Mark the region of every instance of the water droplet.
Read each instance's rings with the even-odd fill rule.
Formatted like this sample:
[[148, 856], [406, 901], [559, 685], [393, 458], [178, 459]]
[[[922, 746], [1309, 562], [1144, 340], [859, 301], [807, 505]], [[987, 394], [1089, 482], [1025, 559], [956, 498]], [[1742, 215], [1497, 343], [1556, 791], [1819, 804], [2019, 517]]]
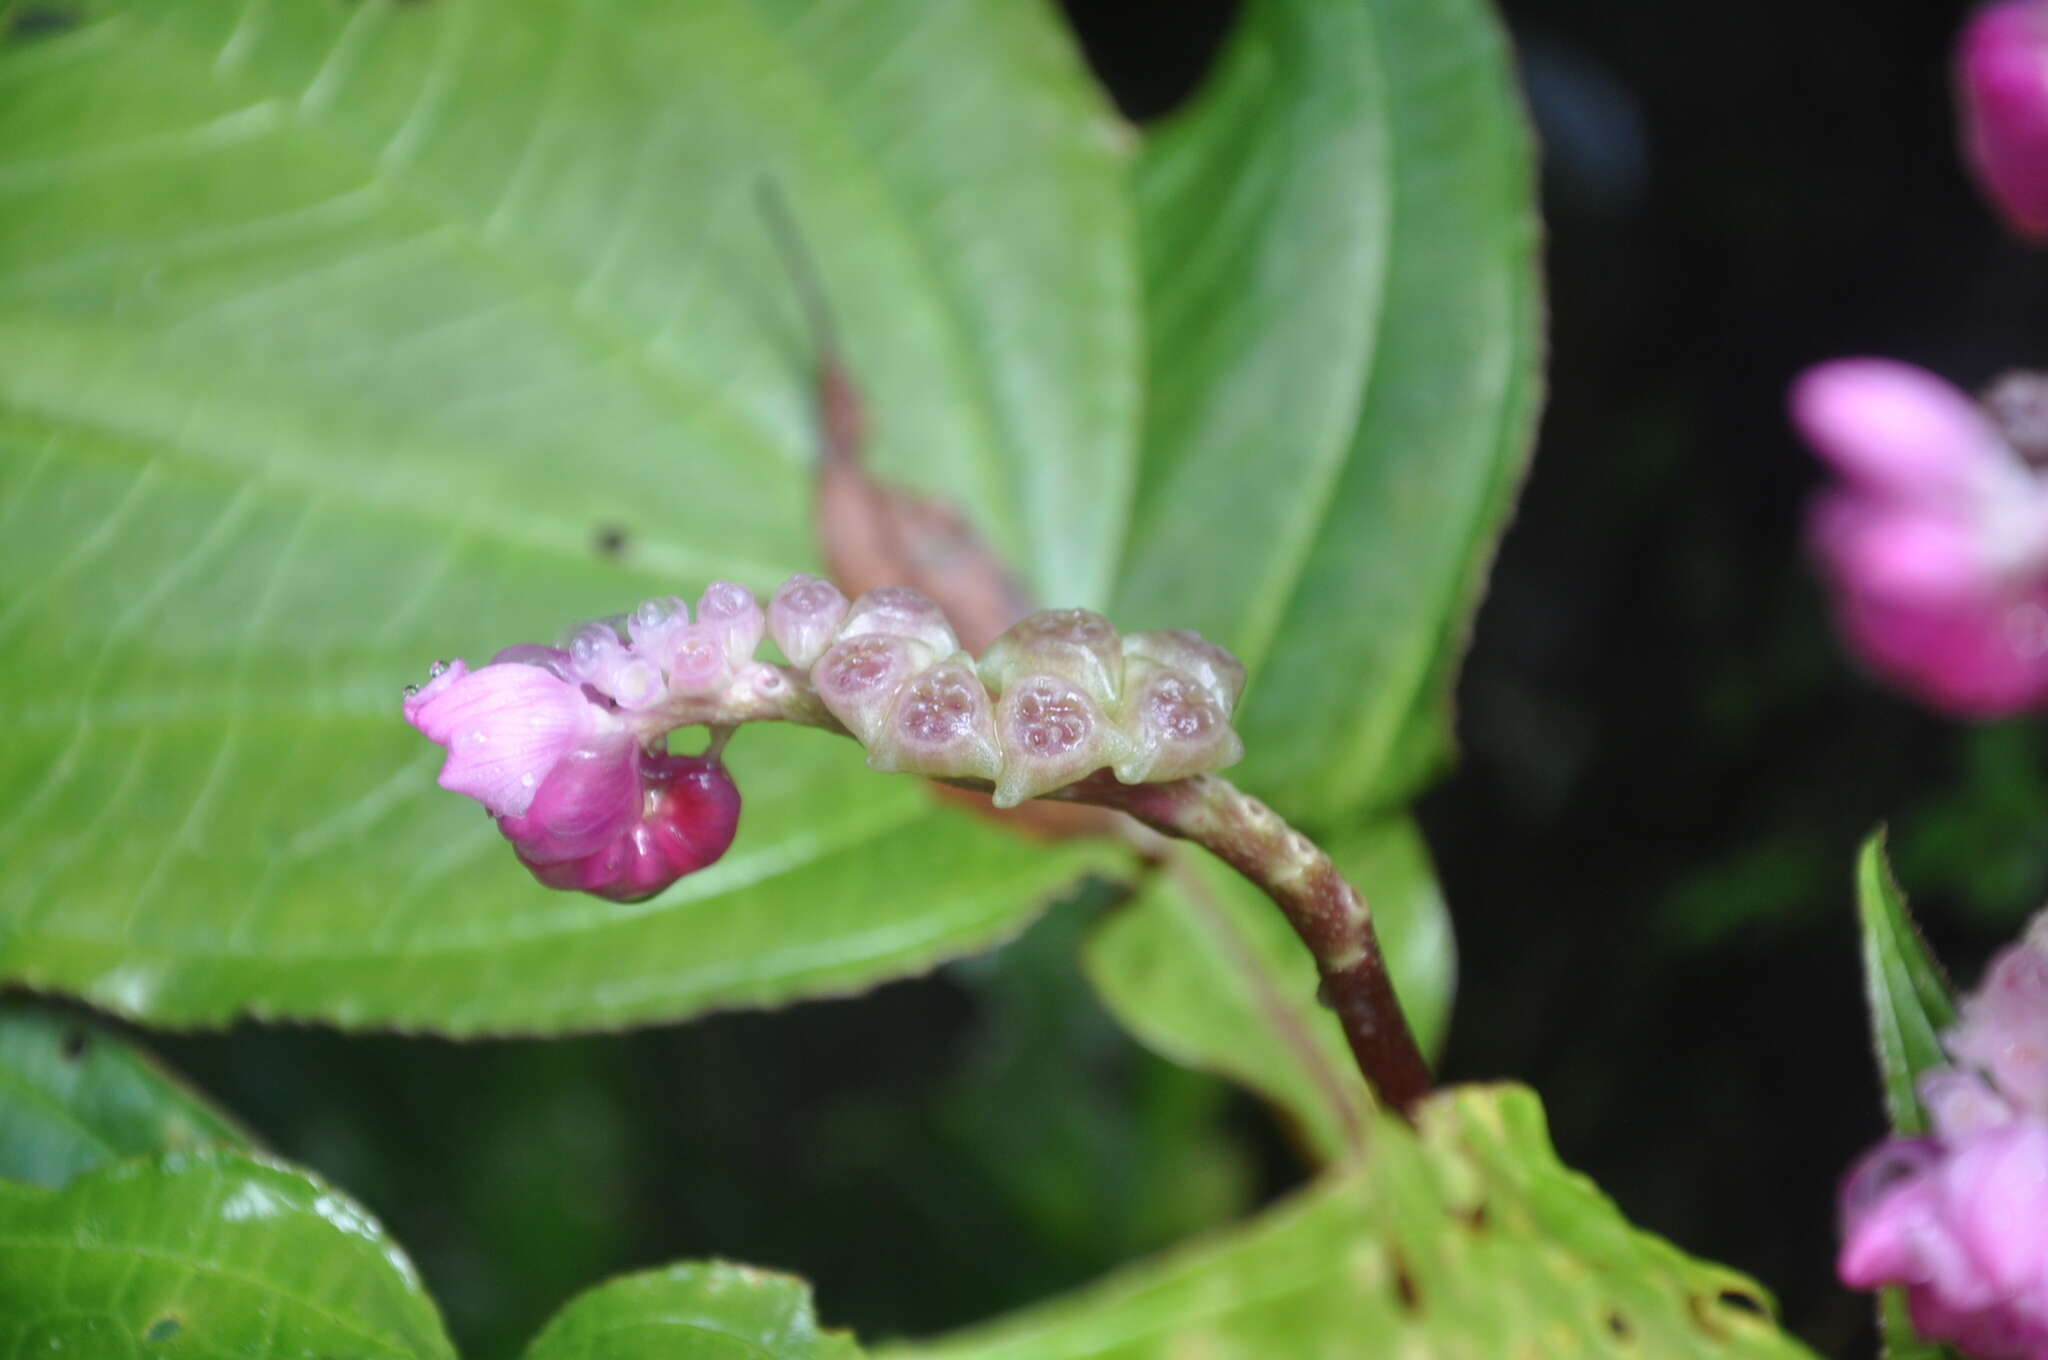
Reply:
[[520, 780], [522, 787], [529, 788], [535, 787], [537, 783], [536, 775], [532, 772], [527, 772], [522, 775]]
[[450, 665], [449, 661], [442, 659], [434, 662], [429, 669], [430, 679], [437, 679], [447, 672]]
[[403, 687], [403, 694], [405, 698], [410, 699], [416, 697], [420, 692], [420, 686], [413, 684], [408, 684]]

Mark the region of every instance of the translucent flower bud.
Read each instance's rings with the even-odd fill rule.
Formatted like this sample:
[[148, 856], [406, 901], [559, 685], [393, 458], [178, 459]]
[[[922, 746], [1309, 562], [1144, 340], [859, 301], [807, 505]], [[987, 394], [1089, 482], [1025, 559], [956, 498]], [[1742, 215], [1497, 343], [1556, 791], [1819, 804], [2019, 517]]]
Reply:
[[881, 732], [899, 690], [913, 676], [929, 667], [935, 656], [924, 644], [901, 636], [871, 633], [842, 639], [829, 649], [812, 670], [812, 684], [822, 703], [866, 746], [872, 746]]
[[918, 642], [935, 657], [949, 655], [959, 649], [960, 644], [944, 613], [937, 604], [916, 590], [900, 586], [885, 586], [868, 591], [854, 601], [839, 632], [841, 639], [873, 634], [901, 637]]
[[1129, 739], [1110, 722], [1091, 694], [1061, 675], [1019, 676], [1003, 695], [997, 707], [997, 730], [1004, 760], [992, 801], [1001, 808], [1013, 807], [1027, 799], [1066, 786], [1100, 768], [1122, 762], [1134, 753]]
[[764, 616], [752, 592], [733, 582], [720, 580], [712, 583], [701, 596], [698, 606], [697, 626], [719, 638], [729, 666], [737, 668], [751, 660], [764, 632]]
[[708, 694], [723, 688], [731, 678], [732, 666], [727, 649], [728, 637], [724, 630], [697, 623], [675, 629], [667, 640], [667, 650], [662, 659], [671, 692], [677, 694]]
[[682, 877], [719, 860], [730, 846], [737, 830], [741, 802], [738, 789], [721, 763], [714, 758], [664, 755], [639, 755], [634, 780], [634, 805], [609, 838], [577, 854], [548, 857], [556, 847], [544, 846], [524, 822], [500, 822], [520, 858], [539, 881], [552, 887], [585, 892], [620, 902], [638, 901], [658, 893]]
[[653, 707], [666, 697], [666, 686], [661, 668], [624, 641], [610, 622], [594, 622], [581, 627], [569, 640], [567, 669], [571, 678], [614, 700], [622, 708], [636, 710]]
[[2048, 8], [2038, 0], [2001, 0], [1980, 9], [1961, 34], [1956, 57], [1956, 81], [1966, 157], [1984, 193], [2017, 234], [2038, 239], [2048, 236], [2048, 75]]
[[492, 657], [490, 665], [512, 663], [538, 665], [565, 680], [572, 678], [569, 654], [561, 649], [538, 644], [516, 644], [502, 649]]
[[687, 607], [681, 599], [672, 595], [654, 597], [638, 605], [627, 617], [627, 629], [633, 648], [646, 657], [659, 658], [669, 651], [674, 630], [687, 626], [690, 621]]
[[1123, 651], [1115, 628], [1105, 617], [1083, 608], [1037, 611], [1018, 621], [991, 643], [980, 661], [980, 675], [993, 693], [1002, 695], [1016, 682], [1027, 676], [1056, 675], [1071, 681], [1106, 709], [1117, 705], [1123, 682]]
[[1115, 766], [1116, 777], [1126, 784], [1177, 779], [1227, 766], [1242, 758], [1243, 746], [1217, 696], [1211, 689], [1184, 671], [1140, 658], [1130, 662], [1126, 675], [1127, 688], [1120, 725], [1133, 744], [1133, 753]]
[[913, 773], [936, 777], [996, 779], [1003, 763], [990, 698], [964, 652], [941, 661], [915, 676], [900, 688], [881, 728], [870, 744], [869, 766], [880, 771]]
[[796, 574], [780, 586], [771, 600], [768, 613], [768, 628], [776, 644], [792, 665], [809, 669], [827, 649], [846, 617], [849, 606], [845, 596], [831, 582], [806, 574]]
[[1142, 631], [1125, 636], [1122, 645], [1125, 658], [1140, 658], [1180, 671], [1201, 683], [1216, 698], [1226, 718], [1233, 713], [1246, 683], [1244, 666], [1232, 653], [1189, 629]]

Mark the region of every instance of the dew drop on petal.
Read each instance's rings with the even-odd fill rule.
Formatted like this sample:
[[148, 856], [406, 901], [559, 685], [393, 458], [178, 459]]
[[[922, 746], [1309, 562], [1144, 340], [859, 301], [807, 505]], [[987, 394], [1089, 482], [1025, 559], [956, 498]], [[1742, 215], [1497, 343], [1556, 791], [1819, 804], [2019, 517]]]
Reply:
[[419, 693], [421, 687], [416, 684], [408, 684], [403, 687], [403, 696], [408, 699], [416, 697]]
[[429, 679], [436, 679], [443, 675], [449, 668], [450, 663], [446, 659], [434, 661], [429, 669]]

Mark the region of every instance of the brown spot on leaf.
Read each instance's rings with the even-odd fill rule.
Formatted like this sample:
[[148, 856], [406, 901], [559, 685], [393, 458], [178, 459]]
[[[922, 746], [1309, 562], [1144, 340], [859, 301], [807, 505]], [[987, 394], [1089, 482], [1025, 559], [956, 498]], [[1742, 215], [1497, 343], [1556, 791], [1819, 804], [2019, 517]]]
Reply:
[[60, 1054], [65, 1060], [75, 1062], [83, 1058], [89, 1047], [90, 1037], [82, 1028], [73, 1027], [65, 1032], [60, 1041], [59, 1048]]
[[1397, 1302], [1403, 1311], [1410, 1314], [1418, 1312], [1421, 1306], [1420, 1292], [1405, 1257], [1397, 1247], [1390, 1245], [1387, 1249], [1387, 1260]]
[[593, 548], [599, 556], [611, 560], [617, 560], [625, 556], [630, 546], [630, 531], [623, 525], [615, 523], [603, 523], [594, 528], [592, 539]]

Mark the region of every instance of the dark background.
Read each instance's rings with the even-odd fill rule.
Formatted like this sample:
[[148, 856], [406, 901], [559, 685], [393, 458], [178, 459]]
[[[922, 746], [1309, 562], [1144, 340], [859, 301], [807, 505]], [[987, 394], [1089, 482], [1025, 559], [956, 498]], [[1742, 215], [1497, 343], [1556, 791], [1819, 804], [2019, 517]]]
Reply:
[[[2043, 359], [2048, 260], [2003, 238], [1958, 168], [1944, 67], [1962, 7], [1933, 4], [1520, 0], [1507, 6], [1544, 142], [1553, 346], [1550, 407], [1520, 515], [1507, 539], [1460, 691], [1464, 763], [1422, 805], [1462, 949], [1461, 995], [1442, 1072], [1449, 1081], [1514, 1076], [1543, 1093], [1560, 1149], [1643, 1225], [1758, 1276], [1780, 1296], [1788, 1323], [1826, 1354], [1868, 1354], [1867, 1306], [1831, 1283], [1834, 1179], [1882, 1127], [1861, 1008], [1849, 874], [1858, 839], [1882, 821], [1932, 942], [1965, 980], [2048, 892], [2048, 791], [2033, 723], [1972, 728], [1931, 717], [1864, 680], [1836, 646], [1801, 552], [1802, 511], [1819, 475], [1784, 427], [1783, 388], [1803, 364], [1855, 351], [1913, 358], [1969, 385]], [[1261, 1111], [1241, 1096], [1141, 1053], [1100, 1013], [1071, 961], [1104, 896], [1067, 903], [1008, 950], [862, 999], [569, 1043], [455, 1043], [264, 1028], [157, 1044], [282, 1152], [322, 1170], [368, 1202], [411, 1249], [471, 1354], [508, 1354], [568, 1294], [611, 1271], [718, 1253], [809, 1274], [827, 1320], [875, 1336], [949, 1327], [1063, 1288], [1285, 1189], [1301, 1172]], [[1068, 7], [1106, 82], [1133, 116], [1156, 116], [1196, 84], [1232, 6], [1071, 1]]]

